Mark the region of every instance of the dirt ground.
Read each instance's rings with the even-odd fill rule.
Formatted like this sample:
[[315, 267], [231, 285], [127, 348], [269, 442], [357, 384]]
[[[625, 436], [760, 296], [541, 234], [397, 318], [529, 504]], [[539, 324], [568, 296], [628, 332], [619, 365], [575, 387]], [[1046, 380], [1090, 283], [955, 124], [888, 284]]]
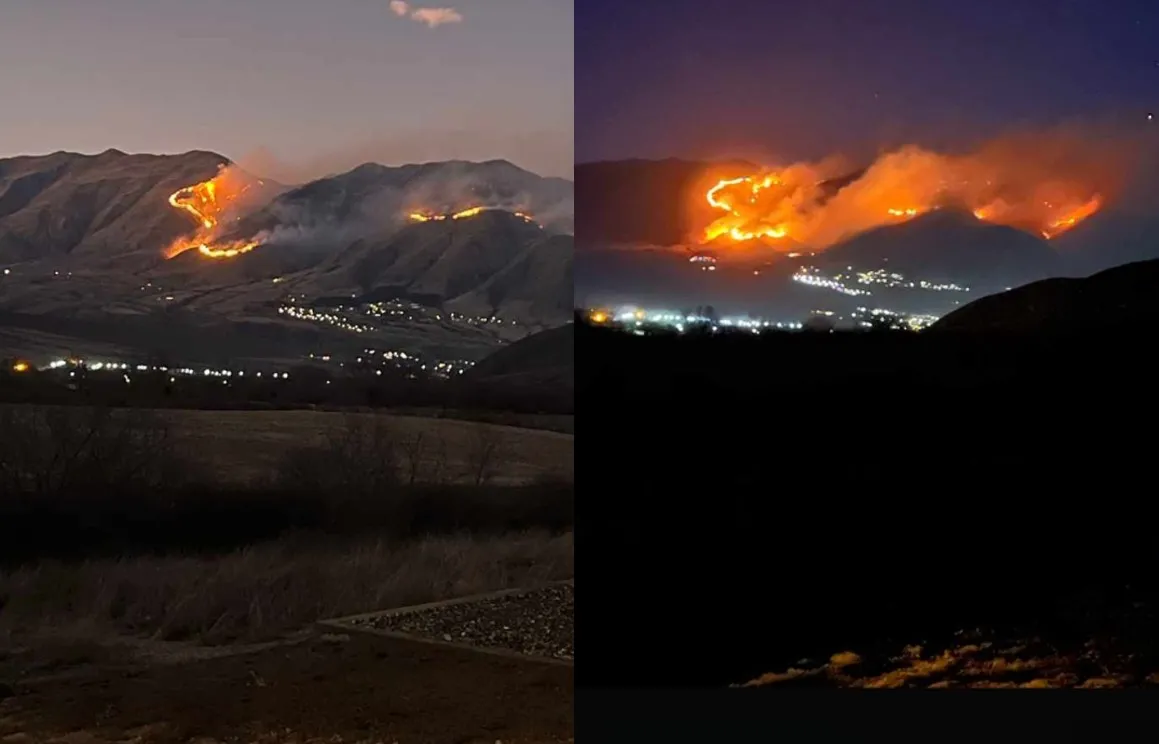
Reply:
[[88, 654], [64, 668], [22, 675], [13, 668], [16, 656], [1, 663], [0, 699], [0, 743], [55, 742], [66, 744], [213, 742], [383, 742], [387, 744], [529, 744], [573, 741], [573, 669], [421, 643], [358, 634], [330, 635], [313, 632], [293, 642], [225, 657], [193, 659], [176, 654], [148, 659], [142, 653], [110, 652], [103, 658]]

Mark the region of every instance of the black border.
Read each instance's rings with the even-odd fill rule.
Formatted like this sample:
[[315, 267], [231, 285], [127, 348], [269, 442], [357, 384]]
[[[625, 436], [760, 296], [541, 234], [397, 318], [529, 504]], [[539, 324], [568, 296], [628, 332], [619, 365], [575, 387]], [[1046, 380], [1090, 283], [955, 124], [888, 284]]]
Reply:
[[580, 688], [576, 694], [576, 731], [578, 740], [608, 744], [650, 742], [860, 742], [864, 741], [969, 743], [996, 742], [1104, 742], [1142, 740], [1153, 736], [1159, 717], [1159, 692], [1145, 690], [979, 691], [855, 691], [729, 690], [706, 691], [602, 690]]

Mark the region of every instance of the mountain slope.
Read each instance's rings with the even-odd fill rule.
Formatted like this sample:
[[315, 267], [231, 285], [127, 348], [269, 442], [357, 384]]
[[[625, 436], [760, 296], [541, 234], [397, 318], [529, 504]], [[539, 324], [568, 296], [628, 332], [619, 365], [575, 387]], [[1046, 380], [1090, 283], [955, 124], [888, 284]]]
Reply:
[[530, 213], [547, 230], [570, 233], [573, 222], [572, 183], [564, 179], [540, 177], [503, 159], [483, 162], [451, 161], [389, 167], [372, 163], [365, 164], [345, 173], [317, 180], [282, 194], [265, 208], [242, 221], [236, 231], [239, 236], [253, 235], [263, 231], [280, 230], [280, 237], [310, 241], [325, 239], [329, 228], [367, 232], [404, 223], [411, 212], [446, 214], [477, 206], [483, 206]]
[[516, 380], [529, 386], [556, 387], [569, 390], [574, 389], [574, 323], [536, 333], [493, 353], [476, 364], [466, 375], [468, 381], [491, 383]]
[[474, 315], [495, 315], [522, 322], [555, 324], [564, 322], [571, 314], [573, 239], [567, 235], [548, 235], [546, 231], [508, 212], [499, 210], [483, 212], [470, 218], [412, 224], [383, 237], [359, 239], [315, 269], [313, 285], [318, 293], [342, 291], [379, 299], [401, 297]]
[[[285, 329], [304, 329], [302, 354], [328, 345], [316, 339], [334, 336], [334, 350], [343, 347], [351, 325], [286, 315], [284, 305], [333, 307], [334, 301], [400, 298], [425, 306], [433, 323], [375, 320], [366, 308], [343, 310], [375, 325], [374, 342], [410, 349], [416, 344], [453, 356], [452, 345], [465, 344], [463, 353], [478, 356], [480, 342], [498, 344], [498, 337], [565, 322], [571, 311], [572, 238], [515, 215], [502, 207], [553, 217], [555, 226], [571, 222], [571, 182], [542, 178], [504, 161], [431, 163], [393, 168], [372, 164], [290, 190], [245, 174], [240, 192], [223, 176], [207, 194], [223, 209], [211, 213], [228, 229], [204, 239], [215, 242], [238, 238], [259, 243], [252, 251], [216, 260], [190, 249], [166, 261], [162, 253], [174, 240], [196, 235], [196, 221], [168, 201], [176, 191], [216, 178], [227, 159], [202, 151], [169, 156], [129, 155], [112, 150], [93, 157], [67, 153], [0, 160], [0, 269], [0, 309], [13, 325], [44, 333], [125, 345], [137, 337], [152, 347], [166, 327], [176, 339], [187, 329], [193, 334], [185, 351], [206, 356], [193, 345], [211, 350], [214, 333], [236, 334], [238, 347], [262, 348], [262, 337], [279, 337], [278, 353], [293, 356], [299, 339]], [[494, 315], [519, 323], [482, 327], [477, 321], [437, 319], [441, 307], [457, 309], [473, 317]], [[475, 205], [500, 207], [459, 219], [408, 220], [410, 209], [439, 217]], [[189, 191], [187, 203], [197, 206], [205, 195]], [[140, 327], [139, 334], [112, 331]]]
[[190, 220], [167, 204], [169, 195], [180, 188], [212, 178], [228, 160], [214, 153], [195, 151], [177, 155], [128, 155], [113, 149], [95, 156], [61, 152], [43, 156], [19, 157], [0, 160], [0, 264], [68, 257], [96, 266], [132, 266], [156, 262], [165, 246], [177, 237], [190, 231]]
[[698, 230], [706, 226], [716, 213], [706, 202], [705, 193], [719, 179], [749, 175], [758, 170], [757, 166], [742, 161], [715, 163], [669, 159], [608, 161], [578, 164], [575, 169], [576, 197], [576, 217], [581, 229], [577, 236], [583, 245], [634, 243], [665, 246], [684, 243]]
[[1033, 283], [1005, 292], [981, 298], [944, 317], [930, 331], [1066, 333], [1091, 330], [1108, 331], [1139, 329], [1151, 330], [1159, 319], [1159, 308], [1153, 300], [1159, 291], [1159, 259], [1117, 266], [1086, 278], [1053, 278]]
[[1013, 228], [981, 222], [971, 215], [951, 210], [938, 210], [899, 224], [872, 229], [837, 244], [818, 256], [818, 264], [825, 266], [851, 266], [860, 270], [889, 268], [911, 277], [934, 281], [951, 281], [970, 285], [982, 291], [991, 291], [1043, 278], [1057, 273], [1060, 266], [1058, 254], [1045, 240]]

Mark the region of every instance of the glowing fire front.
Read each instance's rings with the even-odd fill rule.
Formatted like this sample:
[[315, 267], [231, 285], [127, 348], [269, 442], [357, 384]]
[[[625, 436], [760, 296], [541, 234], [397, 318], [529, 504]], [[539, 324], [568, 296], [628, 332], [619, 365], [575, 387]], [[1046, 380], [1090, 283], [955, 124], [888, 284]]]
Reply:
[[723, 213], [709, 224], [702, 235], [703, 242], [725, 240], [740, 244], [760, 238], [775, 242], [785, 237], [784, 251], [795, 250], [796, 243], [823, 249], [841, 240], [874, 227], [902, 222], [936, 209], [951, 208], [972, 212], [977, 219], [1026, 230], [1052, 240], [1095, 214], [1102, 207], [1110, 166], [1093, 153], [1076, 153], [1030, 147], [1017, 148], [1001, 142], [969, 155], [947, 156], [910, 146], [881, 156], [869, 168], [852, 179], [840, 177], [849, 170], [837, 162], [807, 163], [744, 177], [719, 180], [704, 195], [709, 206]]
[[[171, 259], [189, 250], [196, 249], [200, 255], [209, 258], [231, 258], [251, 251], [260, 244], [257, 240], [220, 242], [213, 239], [225, 212], [236, 205], [239, 200], [253, 185], [234, 176], [231, 170], [223, 169], [214, 179], [180, 189], [169, 197], [168, 201], [171, 206], [192, 216], [199, 223], [198, 231], [192, 236], [176, 240], [165, 252], [165, 258]], [[264, 185], [263, 181], [256, 181], [259, 186]]]
[[[424, 222], [467, 219], [488, 211], [511, 211], [496, 207], [475, 206], [463, 210], [451, 213], [435, 213], [424, 211], [415, 211], [408, 214], [408, 220], [415, 222]], [[528, 214], [516, 211], [510, 213], [529, 223], [534, 223], [533, 218]]]

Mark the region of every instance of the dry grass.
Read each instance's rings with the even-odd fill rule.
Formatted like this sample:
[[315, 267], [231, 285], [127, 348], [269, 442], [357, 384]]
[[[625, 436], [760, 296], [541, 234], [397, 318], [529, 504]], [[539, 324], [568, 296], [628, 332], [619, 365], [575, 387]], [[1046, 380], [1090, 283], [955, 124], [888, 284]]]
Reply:
[[532, 586], [573, 576], [573, 536], [534, 532], [489, 538], [453, 536], [392, 543], [373, 539], [342, 542], [286, 538], [210, 558], [171, 556], [89, 561], [73, 564], [49, 562], [0, 573], [0, 647], [34, 642], [37, 636], [84, 634], [145, 636], [160, 640], [190, 640], [211, 644], [268, 640], [321, 619], [515, 587]]
[[241, 483], [261, 478], [276, 468], [281, 453], [290, 448], [321, 443], [329, 430], [344, 428], [350, 419], [383, 420], [401, 441], [409, 443], [418, 454], [422, 481], [472, 482], [479, 450], [485, 440], [496, 444], [494, 482], [511, 484], [545, 478], [571, 480], [574, 466], [574, 437], [556, 432], [457, 420], [381, 414], [349, 414], [319, 411], [214, 411], [168, 410], [157, 412], [170, 426], [174, 435], [198, 460], [213, 464], [213, 475], [222, 482]]

